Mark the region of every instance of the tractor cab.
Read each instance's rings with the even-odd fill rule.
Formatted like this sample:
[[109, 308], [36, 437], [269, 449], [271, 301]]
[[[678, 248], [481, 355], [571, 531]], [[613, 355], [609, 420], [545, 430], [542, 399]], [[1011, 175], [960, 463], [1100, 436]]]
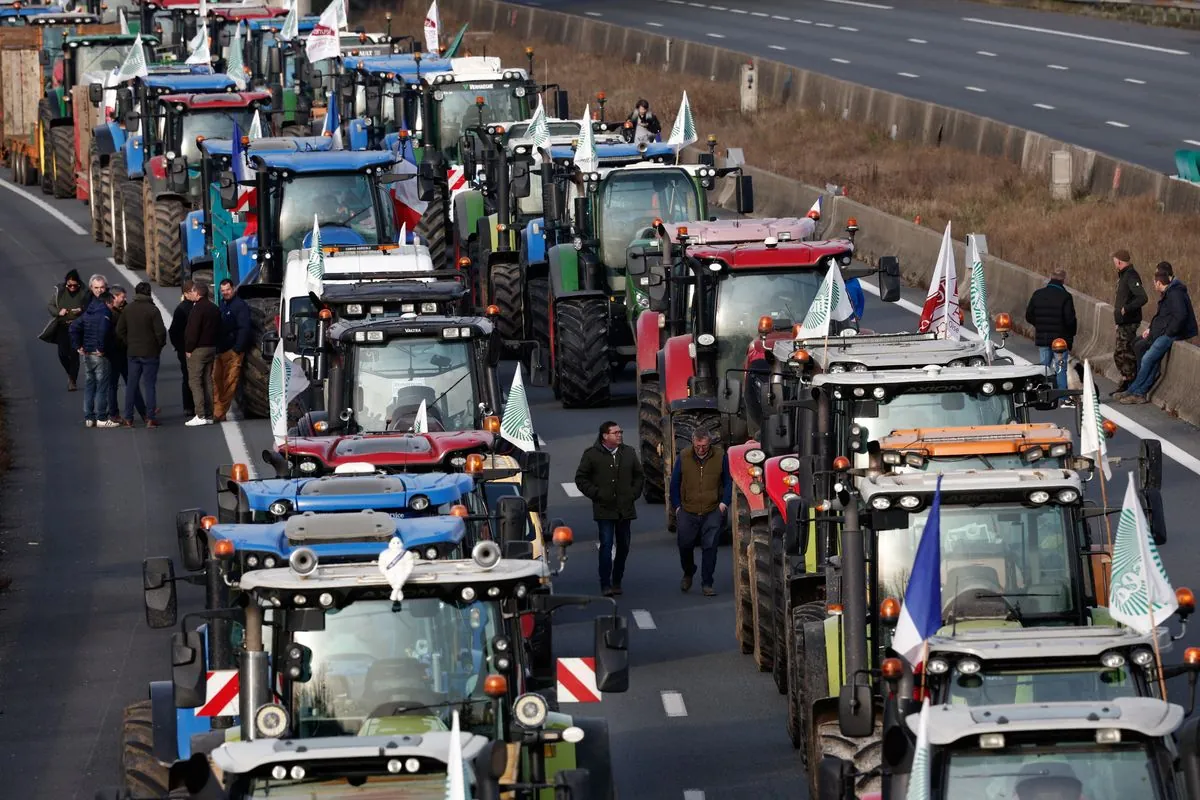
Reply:
[[47, 95], [63, 82], [62, 61], [65, 39], [69, 36], [78, 35], [101, 24], [99, 16], [95, 14], [60, 11], [49, 12], [44, 8], [39, 8], [37, 13], [26, 18], [26, 25], [36, 28], [41, 32], [41, 44], [39, 54]]
[[422, 146], [439, 151], [444, 159], [451, 164], [461, 164], [460, 142], [468, 127], [492, 124], [506, 120], [530, 118], [530, 98], [538, 90], [525, 69], [503, 67], [499, 58], [491, 57], [449, 58], [449, 69], [432, 74], [427, 72], [425, 62], [421, 62], [422, 78], [429, 111], [423, 115]]
[[270, 92], [272, 129], [286, 135], [307, 135], [310, 131], [314, 91], [309, 79], [309, 64], [304, 47], [305, 39], [319, 21], [319, 16], [304, 16], [297, 20], [297, 39], [290, 41], [281, 41], [278, 37], [282, 30], [283, 20], [272, 18], [249, 19], [245, 21], [246, 43], [245, 64], [251, 71], [250, 85]]
[[420, 59], [408, 54], [388, 54], [384, 55], [354, 55], [343, 58], [343, 71], [337, 78], [337, 93], [339, 116], [350, 149], [390, 149], [388, 136], [413, 129], [421, 118], [421, 80], [448, 73], [452, 62], [448, 59], [432, 58]]

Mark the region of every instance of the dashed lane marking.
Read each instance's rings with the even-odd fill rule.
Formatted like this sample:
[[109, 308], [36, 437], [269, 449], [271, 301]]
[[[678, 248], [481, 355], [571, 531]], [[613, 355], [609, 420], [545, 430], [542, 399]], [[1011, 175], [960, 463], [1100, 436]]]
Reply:
[[646, 24], [647, 26], [658, 27], [660, 28], [665, 26], [661, 23], [655, 22], [647, 22]]
[[1145, 85], [1147, 81], [1133, 78], [1125, 78], [1124, 82], [1137, 85]]
[[809, 20], [797, 18], [792, 21], [800, 24], [809, 25], [814, 24]]
[[1065, 71], [1069, 69], [1067, 66], [1055, 64], [1046, 64], [1047, 68], [1056, 70]]
[[59, 221], [73, 233], [79, 235], [86, 234], [86, 230], [62, 212], [41, 198], [5, 180], [0, 180], [0, 186], [23, 197]]
[[712, 38], [721, 39], [725, 38], [725, 35], [722, 34], [709, 32], [705, 35]]
[[827, 2], [843, 5], [853, 6], [881, 10], [893, 10], [892, 6], [868, 2], [861, 0], [824, 0]]
[[569, 497], [576, 498], [584, 497], [583, 495], [574, 482], [565, 482], [561, 484], [565, 492]]
[[974, 92], [983, 93], [987, 90], [979, 87], [971, 86], [966, 86], [965, 89]]
[[765, 18], [769, 17], [769, 14], [764, 12], [751, 12], [751, 16]]
[[897, 75], [902, 77], [911, 78], [919, 78], [919, 75], [907, 72], [898, 72]]
[[1034, 106], [1035, 107], [1046, 110], [1055, 110], [1055, 106], [1042, 103], [1035, 103]]
[[838, 30], [850, 32], [858, 32], [859, 29], [853, 27], [845, 26], [838, 26]]
[[1197, 147], [1200, 147], [1200, 140], [1187, 139], [1183, 142]]
[[1045, 34], [1081, 40], [1127, 47], [1172, 55], [1185, 56], [1190, 54], [1185, 51], [1144, 44], [1051, 29], [970, 17], [964, 17], [963, 21], [972, 23]]
[[1107, 125], [1118, 128], [1128, 128], [1130, 125], [1117, 121], [1108, 120], [1110, 121], [1106, 121]]
[[688, 789], [683, 791], [684, 800], [705, 800], [705, 793], [703, 790], [695, 789]]
[[836, 63], [843, 64], [849, 64], [852, 63], [848, 60], [840, 58], [831, 58], [830, 60]]
[[981, 51], [976, 51], [976, 54], [987, 57], [996, 57], [998, 54], [988, 51], [979, 50]]
[[771, 18], [775, 20], [784, 21], [791, 21], [791, 18], [785, 16], [779, 15], [772, 15]]
[[584, 13], [589, 16], [596, 17], [602, 17], [602, 14], [599, 12], [589, 11], [585, 11]]
[[787, 48], [782, 46], [772, 44], [773, 45], [768, 45], [769, 49], [780, 51], [786, 51]]
[[818, 27], [829, 29], [832, 29], [836, 27], [833, 23], [825, 23], [819, 22], [814, 24]]
[[661, 698], [665, 713], [669, 717], [686, 717], [688, 713], [681, 693], [676, 691], [661, 691]]
[[744, 10], [740, 9], [730, 9], [730, 13], [741, 14], [745, 15], [749, 13], [748, 12]]
[[641, 609], [634, 609], [631, 613], [638, 628], [642, 630], [655, 630], [657, 627], [649, 611]]
[[911, 43], [922, 44], [928, 44], [927, 40], [915, 38], [909, 38], [907, 41]]

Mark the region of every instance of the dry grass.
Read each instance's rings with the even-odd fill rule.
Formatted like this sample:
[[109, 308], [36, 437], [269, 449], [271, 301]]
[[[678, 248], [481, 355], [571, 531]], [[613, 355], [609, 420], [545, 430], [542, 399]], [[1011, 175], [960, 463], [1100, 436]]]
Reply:
[[1018, 7], [1058, 13], [1068, 13], [1114, 20], [1135, 22], [1145, 24], [1192, 29], [1200, 28], [1200, 12], [1182, 9], [1142, 5], [1128, 6], [1120, 6], [1066, 2], [1062, 0], [972, 0], [978, 4], [992, 6]]
[[[1170, 261], [1185, 282], [1192, 283], [1197, 270], [1186, 254], [1200, 252], [1200, 227], [1190, 215], [1161, 215], [1152, 197], [1110, 200], [1091, 197], [1059, 203], [1050, 199], [1047, 179], [1028, 176], [1008, 161], [963, 152], [891, 141], [881, 130], [803, 110], [763, 107], [759, 114], [747, 118], [738, 112], [735, 87], [576, 52], [560, 45], [521, 41], [503, 31], [492, 33], [468, 34], [467, 45], [475, 55], [496, 55], [512, 66], [525, 66], [524, 46], [536, 46], [536, 77], [555, 81], [571, 91], [573, 112], [582, 113], [582, 105], [599, 90], [606, 91], [608, 117], [624, 118], [639, 96], [648, 98], [668, 131], [677, 109], [681, 90], [687, 90], [701, 137], [714, 132], [723, 144], [743, 147], [748, 164], [818, 186], [845, 185], [852, 199], [908, 219], [921, 218], [922, 224], [940, 232], [951, 219], [957, 237], [973, 231], [987, 234], [991, 254], [1046, 275], [1059, 266], [1068, 271], [1068, 284], [1090, 295], [1110, 300], [1114, 283], [1110, 252], [1128, 248], [1147, 283], [1157, 261]], [[424, 12], [410, 4], [393, 19], [394, 32], [419, 31]], [[460, 23], [443, 12], [443, 25], [453, 31]]]

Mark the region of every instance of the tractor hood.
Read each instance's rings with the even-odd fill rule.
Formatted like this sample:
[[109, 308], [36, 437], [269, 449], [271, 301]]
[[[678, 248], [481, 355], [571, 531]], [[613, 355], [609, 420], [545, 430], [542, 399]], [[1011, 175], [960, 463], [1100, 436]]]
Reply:
[[455, 432], [365, 434], [337, 437], [289, 438], [279, 451], [295, 463], [311, 459], [316, 460], [318, 468], [333, 469], [342, 464], [356, 462], [397, 470], [447, 468], [452, 457], [463, 457], [470, 452], [483, 452], [494, 442], [494, 435], [485, 431], [459, 431]]

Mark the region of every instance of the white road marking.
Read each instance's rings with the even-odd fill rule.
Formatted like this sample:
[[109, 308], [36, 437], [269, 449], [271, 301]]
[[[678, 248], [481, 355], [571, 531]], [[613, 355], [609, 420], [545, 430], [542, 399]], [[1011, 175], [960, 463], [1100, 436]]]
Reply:
[[810, 25], [814, 24], [809, 20], [797, 18], [792, 21], [801, 24]]
[[1122, 128], [1128, 128], [1130, 125], [1117, 121], [1113, 121], [1109, 120], [1111, 121], [1106, 121], [1106, 124], [1113, 127]]
[[965, 89], [976, 92], [983, 93], [987, 90], [979, 87], [971, 86], [966, 86]]
[[838, 26], [838, 30], [850, 32], [858, 32], [859, 29], [853, 27], [845, 26]]
[[1146, 81], [1138, 79], [1130, 78], [1125, 78], [1124, 81], [1125, 82], [1137, 85], [1145, 85]]
[[631, 613], [638, 628], [644, 630], [655, 630], [657, 627], [649, 611], [642, 609], [634, 609]]
[[602, 14], [599, 12], [590, 11], [586, 11], [585, 14], [586, 15], [594, 17], [602, 17]]
[[760, 17], [764, 18], [769, 17], [769, 14], [762, 12], [751, 12], [751, 16]]
[[1200, 147], [1200, 141], [1196, 140], [1188, 139], [1183, 142], [1197, 147]]
[[0, 186], [23, 197], [59, 221], [73, 233], [80, 235], [88, 232], [65, 214], [41, 198], [5, 180], [0, 180]]
[[967, 22], [1011, 29], [1021, 30], [1101, 43], [1122, 46], [1173, 55], [1186, 56], [1190, 54], [1185, 51], [1107, 38], [1018, 24], [1001, 22], [977, 18], [966, 17], [962, 19]]
[[692, 7], [699, 8], [707, 8], [706, 4], [694, 2], [688, 2], [687, 4]]
[[976, 51], [976, 54], [983, 56], [990, 57], [996, 57], [997, 54], [992, 52], [979, 50], [981, 51]]
[[728, 10], [726, 7], [714, 5], [709, 6], [710, 10], [720, 11], [724, 11]]
[[849, 64], [852, 63], [848, 60], [840, 58], [831, 58], [830, 60], [836, 63], [843, 64]]
[[713, 38], [720, 39], [726, 38], [723, 34], [715, 33], [706, 33], [706, 36]]
[[561, 484], [565, 492], [569, 497], [576, 498], [583, 497], [583, 493], [578, 488], [574, 482], [565, 482]]
[[860, 0], [825, 0], [825, 2], [829, 2], [844, 5], [854, 6], [882, 10], [893, 10], [892, 6], [868, 2], [864, 2]]
[[685, 5], [685, 0], [667, 0], [668, 3], [678, 5]]
[[[1102, 403], [1100, 407], [1105, 416], [1123, 429], [1140, 438], [1160, 440], [1163, 454], [1200, 477], [1200, 459], [1192, 455], [1148, 428], [1128, 417], [1110, 405]], [[923, 311], [922, 306], [901, 298], [895, 305], [919, 316]], [[877, 286], [865, 280], [860, 280], [860, 284], [864, 290], [878, 297], [880, 292]], [[1029, 360], [1011, 351], [1006, 351], [1015, 364], [1023, 365], [1031, 364]], [[964, 327], [962, 331], [964, 336], [974, 339], [979, 339], [979, 334]]]
[[1047, 68], [1064, 71], [1070, 69], [1066, 66], [1055, 64], [1048, 64]]
[[791, 18], [785, 16], [779, 15], [772, 15], [771, 18], [776, 20], [783, 21], [791, 21]]
[[769, 49], [771, 49], [779, 51], [786, 51], [787, 48], [782, 46], [776, 45], [768, 45]]
[[924, 44], [928, 44], [927, 40], [914, 38], [909, 38], [907, 41], [911, 43]]
[[742, 15], [748, 14], [748, 12], [744, 10], [740, 9], [730, 9], [731, 14], [732, 13], [739, 14], [744, 14]]
[[656, 27], [660, 27], [658, 28], [664, 27], [662, 23], [654, 22], [647, 22], [646, 25], [649, 26]]
[[896, 74], [901, 77], [912, 78], [919, 78], [919, 75], [911, 73], [905, 72], [900, 72]]
[[1055, 110], [1054, 106], [1042, 103], [1034, 103], [1034, 107], [1040, 108], [1046, 110]]
[[835, 25], [830, 23], [823, 23], [819, 22], [815, 23], [816, 27], [831, 29], [835, 27]]
[[684, 800], [705, 800], [705, 793], [703, 790], [693, 789], [688, 789], [683, 791]]
[[674, 691], [662, 691], [660, 693], [663, 707], [668, 717], [684, 717], [688, 716], [686, 707], [681, 693]]

